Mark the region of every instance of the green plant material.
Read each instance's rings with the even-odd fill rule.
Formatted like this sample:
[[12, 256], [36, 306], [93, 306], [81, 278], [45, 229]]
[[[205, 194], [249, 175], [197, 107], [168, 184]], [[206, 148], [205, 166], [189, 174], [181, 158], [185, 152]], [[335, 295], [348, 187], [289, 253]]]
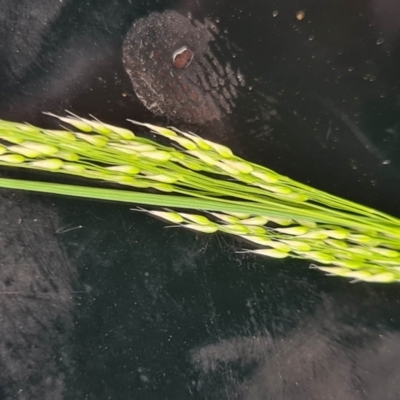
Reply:
[[70, 131], [43, 129], [29, 125], [0, 120], [0, 165], [74, 176], [121, 185], [124, 189], [99, 188], [0, 178], [0, 187], [87, 198], [115, 201], [166, 208], [162, 210], [142, 210], [173, 225], [203, 233], [223, 232], [237, 237], [260, 248], [243, 252], [277, 258], [291, 257], [317, 262], [312, 266], [330, 274], [370, 282], [392, 282], [400, 280], [400, 220], [377, 210], [337, 197], [295, 181], [267, 168], [239, 158], [227, 147], [173, 128], [164, 128], [148, 124], [133, 122], [170, 141], [170, 147], [137, 135], [128, 129], [115, 127], [97, 120], [83, 119], [71, 114], [67, 117], [52, 116], [73, 127]]

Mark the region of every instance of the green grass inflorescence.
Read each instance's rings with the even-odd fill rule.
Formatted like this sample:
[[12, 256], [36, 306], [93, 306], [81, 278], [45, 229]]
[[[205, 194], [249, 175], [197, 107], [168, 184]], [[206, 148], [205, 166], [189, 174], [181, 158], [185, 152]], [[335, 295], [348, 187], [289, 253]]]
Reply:
[[[313, 267], [331, 274], [369, 282], [400, 282], [400, 220], [377, 210], [337, 197], [295, 181], [267, 168], [239, 158], [227, 147], [201, 138], [191, 133], [132, 121], [169, 140], [171, 145], [167, 146], [146, 138], [137, 136], [130, 130], [109, 125], [97, 120], [87, 120], [76, 116], [60, 117], [52, 115], [73, 128], [60, 130], [43, 129], [30, 125], [0, 120], [0, 165], [52, 172], [123, 185], [129, 189], [100, 188], [0, 178], [0, 187], [131, 203], [164, 208], [158, 211], [146, 210], [150, 214], [185, 228], [204, 233], [223, 232], [240, 237], [258, 248], [243, 251], [276, 258], [292, 257], [314, 261]], [[181, 209], [196, 210], [200, 213], [186, 212], [176, 211]], [[151, 192], [142, 189], [156, 189]]]

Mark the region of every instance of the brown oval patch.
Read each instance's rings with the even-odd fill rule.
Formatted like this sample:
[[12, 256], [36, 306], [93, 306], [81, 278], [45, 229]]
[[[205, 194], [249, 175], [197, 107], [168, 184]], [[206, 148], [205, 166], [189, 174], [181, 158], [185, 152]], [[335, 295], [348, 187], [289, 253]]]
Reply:
[[194, 53], [189, 49], [185, 46], [184, 46], [174, 52], [172, 57], [173, 61], [173, 64], [175, 68], [182, 69], [187, 68], [191, 63], [193, 59], [194, 55]]

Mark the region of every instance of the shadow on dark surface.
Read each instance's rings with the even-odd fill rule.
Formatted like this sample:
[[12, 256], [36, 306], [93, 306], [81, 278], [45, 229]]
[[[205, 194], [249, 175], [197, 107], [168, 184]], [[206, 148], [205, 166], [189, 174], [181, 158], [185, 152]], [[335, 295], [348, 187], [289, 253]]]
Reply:
[[[327, 277], [309, 268], [306, 262], [268, 260], [235, 253], [242, 245], [223, 235], [206, 236], [170, 228], [123, 205], [4, 192], [1, 199], [1, 284], [0, 399], [251, 399], [398, 399], [400, 395], [398, 359], [399, 355], [399, 285], [351, 284], [344, 279]], [[40, 114], [43, 110], [62, 113], [65, 108], [84, 116], [91, 113], [109, 123], [126, 126], [125, 118], [165, 124], [172, 123], [229, 145], [238, 154], [309, 184], [399, 216], [399, 33], [400, 25], [394, 17], [400, 8], [394, 0], [349, 1], [217, 1], [110, 1], [18, 2], [7, 0], [0, 5], [1, 60], [0, 65], [0, 118], [55, 126], [54, 122]], [[246, 81], [233, 112], [214, 123], [190, 126], [152, 115], [137, 98], [122, 64], [122, 41], [134, 20], [165, 9], [213, 20], [235, 48], [232, 67], [241, 69]]]

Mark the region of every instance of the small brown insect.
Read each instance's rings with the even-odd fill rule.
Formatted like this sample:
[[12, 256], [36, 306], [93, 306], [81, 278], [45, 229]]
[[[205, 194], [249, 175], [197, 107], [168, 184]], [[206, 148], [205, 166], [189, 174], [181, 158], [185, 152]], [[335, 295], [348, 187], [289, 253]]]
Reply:
[[185, 46], [183, 46], [174, 52], [172, 56], [173, 64], [175, 68], [182, 69], [187, 68], [191, 63], [193, 59], [194, 55], [194, 53], [189, 49]]

